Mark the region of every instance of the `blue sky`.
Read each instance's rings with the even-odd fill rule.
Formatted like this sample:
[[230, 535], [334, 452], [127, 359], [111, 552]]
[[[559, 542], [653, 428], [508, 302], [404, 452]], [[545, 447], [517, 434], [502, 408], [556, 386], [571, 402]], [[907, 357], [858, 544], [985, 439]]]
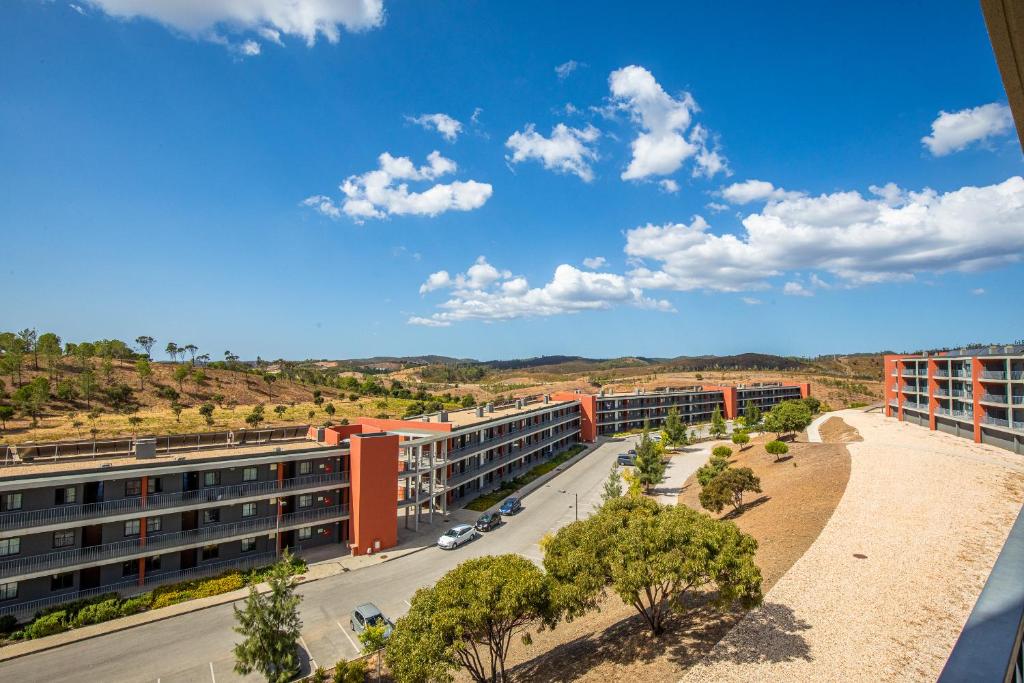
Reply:
[[[310, 23], [286, 11], [238, 15], [238, 7], [276, 4], [216, 1], [169, 9], [156, 0], [11, 1], [0, 6], [0, 219], [4, 249], [0, 327], [53, 329], [68, 339], [150, 336], [251, 357], [346, 357], [432, 353], [486, 359], [561, 353], [593, 356], [719, 354], [749, 351], [799, 355], [948, 345], [1020, 338], [1024, 203], [1020, 146], [1008, 123], [1002, 87], [977, 3], [862, 3], [853, 8], [826, 4], [638, 3], [627, 10], [596, 3], [340, 1]], [[452, 137], [412, 119], [441, 113], [462, 125]]]

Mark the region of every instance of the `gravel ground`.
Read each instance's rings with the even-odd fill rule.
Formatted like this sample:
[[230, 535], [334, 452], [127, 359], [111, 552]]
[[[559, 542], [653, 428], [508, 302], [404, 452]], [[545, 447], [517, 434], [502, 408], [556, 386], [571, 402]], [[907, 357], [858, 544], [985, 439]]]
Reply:
[[845, 494], [822, 533], [803, 556], [766, 595], [764, 607], [752, 612], [681, 679], [687, 683], [705, 681], [804, 681], [838, 679], [854, 681], [933, 681], [937, 677], [982, 587], [1024, 498], [1024, 459], [1011, 453], [857, 410], [837, 413], [865, 439], [846, 444], [853, 462]]

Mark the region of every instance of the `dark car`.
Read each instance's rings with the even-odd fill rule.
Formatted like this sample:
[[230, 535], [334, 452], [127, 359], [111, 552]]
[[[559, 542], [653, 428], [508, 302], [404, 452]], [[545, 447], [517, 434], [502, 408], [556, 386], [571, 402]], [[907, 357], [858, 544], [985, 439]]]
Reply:
[[498, 510], [500, 514], [505, 516], [512, 515], [518, 512], [522, 509], [522, 505], [520, 499], [513, 497], [509, 497], [501, 505]]
[[625, 453], [619, 455], [617, 459], [617, 464], [621, 466], [635, 466], [635, 454]]
[[475, 528], [479, 531], [489, 531], [499, 527], [501, 524], [501, 515], [497, 513], [485, 513], [475, 522]]

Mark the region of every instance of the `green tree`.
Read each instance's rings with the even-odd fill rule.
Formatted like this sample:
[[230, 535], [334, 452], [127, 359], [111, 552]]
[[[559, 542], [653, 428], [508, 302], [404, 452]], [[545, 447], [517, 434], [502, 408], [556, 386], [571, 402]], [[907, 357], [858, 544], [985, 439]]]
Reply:
[[725, 435], [727, 430], [726, 423], [721, 413], [719, 406], [716, 404], [713, 410], [709, 432], [712, 437], [717, 438], [723, 438]]
[[188, 344], [181, 348], [181, 352], [187, 352], [190, 356], [191, 364], [194, 368], [195, 364], [195, 359], [198, 348], [195, 344]]
[[468, 394], [463, 396], [460, 403], [463, 408], [468, 408], [472, 407], [476, 405], [476, 399], [472, 394]]
[[712, 455], [708, 462], [697, 470], [695, 476], [700, 486], [704, 487], [724, 470], [729, 467], [729, 460], [728, 455], [724, 457]]
[[145, 381], [150, 378], [152, 374], [152, 368], [148, 359], [140, 359], [136, 361], [135, 368], [140, 381], [140, 390], [145, 388]]
[[367, 625], [358, 635], [358, 639], [365, 653], [374, 653], [384, 648], [387, 643], [387, 633], [389, 626], [383, 623], [375, 625]]
[[606, 502], [611, 499], [623, 496], [622, 478], [619, 472], [618, 465], [613, 465], [609, 473], [608, 478], [604, 484], [603, 491], [601, 496], [602, 502]]
[[25, 328], [17, 334], [22, 343], [22, 348], [26, 354], [32, 353], [34, 358], [33, 367], [35, 370], [39, 370], [39, 365], [38, 361], [39, 355], [39, 351], [37, 343], [37, 331], [33, 328]]
[[727, 446], [722, 445], [715, 447], [712, 451], [711, 458], [719, 458], [727, 460], [732, 457], [732, 450]]
[[100, 369], [106, 384], [108, 385], [112, 383], [114, 370], [114, 365], [112, 359], [108, 357], [104, 357], [101, 362]]
[[244, 638], [234, 646], [235, 672], [245, 676], [256, 670], [270, 683], [284, 683], [292, 679], [299, 671], [298, 641], [302, 625], [297, 608], [302, 598], [295, 593], [295, 579], [291, 570], [291, 556], [286, 550], [281, 560], [274, 565], [267, 580], [270, 590], [262, 596], [252, 584], [243, 609], [233, 608], [238, 625], [233, 630]]
[[789, 448], [787, 444], [778, 440], [774, 440], [765, 444], [765, 449], [767, 453], [775, 456], [776, 463], [784, 455], [789, 452]]
[[37, 344], [38, 353], [42, 354], [46, 361], [47, 369], [51, 377], [54, 378], [62, 353], [62, 347], [60, 337], [54, 333], [50, 332], [40, 335]]
[[279, 419], [282, 418], [287, 410], [286, 406], [282, 405], [277, 405], [274, 409], [275, 414], [277, 415]]
[[272, 387], [273, 383], [277, 380], [276, 376], [270, 373], [263, 373], [263, 381], [267, 384], [268, 398], [272, 401]]
[[721, 511], [726, 504], [732, 504], [735, 510], [739, 510], [743, 504], [743, 496], [745, 492], [761, 492], [760, 481], [750, 468], [726, 468], [701, 489], [699, 496], [699, 501], [704, 508], [717, 513]]
[[638, 478], [645, 492], [653, 486], [662, 482], [664, 478], [665, 465], [662, 459], [662, 450], [659, 444], [650, 439], [648, 426], [645, 422], [640, 441], [637, 447], [637, 453], [634, 464]]
[[133, 437], [136, 434], [138, 427], [142, 424], [143, 420], [142, 418], [136, 415], [133, 415], [128, 417], [127, 421], [132, 430]]
[[40, 376], [20, 387], [13, 393], [12, 398], [15, 405], [23, 414], [30, 417], [32, 422], [32, 427], [37, 427], [38, 419], [50, 395], [50, 384], [48, 379]]
[[744, 407], [744, 421], [747, 428], [752, 430], [756, 428], [761, 421], [762, 417], [760, 409], [753, 400], [748, 400]]
[[747, 608], [761, 602], [761, 575], [753, 560], [757, 545], [753, 538], [740, 532], [734, 524], [716, 520], [685, 506], [663, 506], [648, 498], [627, 496], [609, 501], [590, 517], [561, 528], [545, 546], [544, 565], [551, 583], [553, 616], [571, 619], [598, 607], [601, 598], [609, 588], [641, 615], [654, 635], [662, 634], [666, 617], [672, 612], [686, 609], [686, 596], [692, 591], [716, 590], [716, 606], [725, 608], [737, 601]]
[[213, 403], [207, 402], [199, 406], [198, 412], [203, 418], [208, 426], [212, 426], [214, 422], [213, 416], [214, 412], [214, 407]]
[[354, 660], [350, 662], [345, 660], [339, 660], [336, 664], [333, 671], [333, 683], [365, 683], [367, 672], [366, 664], [364, 660]]
[[173, 377], [179, 386], [179, 391], [183, 391], [183, 383], [190, 375], [190, 369], [184, 365], [178, 365], [173, 372]]
[[669, 410], [662, 428], [662, 438], [664, 443], [668, 446], [685, 446], [687, 442], [686, 428], [681, 419], [677, 408], [672, 406]]
[[81, 372], [78, 378], [79, 391], [82, 397], [86, 402], [87, 407], [91, 406], [91, 401], [96, 392], [97, 386], [94, 374], [92, 370], [86, 370]]
[[774, 406], [764, 417], [764, 425], [767, 430], [775, 433], [778, 440], [783, 434], [797, 432], [804, 429], [814, 420], [810, 408], [800, 400], [788, 400]]
[[165, 351], [170, 358], [172, 362], [177, 362], [177, 357], [182, 351], [175, 342], [168, 342], [165, 348]]
[[[3, 365], [3, 371], [11, 377], [12, 384], [19, 386], [22, 384], [22, 367], [24, 363], [25, 347], [24, 341], [16, 334], [8, 332], [0, 334], [0, 349], [3, 353], [0, 356], [0, 361]], [[15, 374], [18, 380], [15, 383]]]
[[142, 348], [148, 358], [150, 357], [152, 348], [156, 341], [152, 336], [138, 336], [135, 341], [138, 346]]
[[419, 589], [413, 598], [408, 614], [397, 622], [385, 650], [385, 658], [394, 679], [400, 683], [453, 680], [452, 672], [464, 667], [473, 680], [480, 683], [506, 680], [505, 662], [511, 642], [518, 634], [528, 644], [528, 628], [547, 621], [550, 610], [548, 583], [542, 571], [532, 562], [518, 555], [508, 554], [499, 556], [485, 556], [464, 562], [441, 578], [434, 587]]
[[264, 412], [260, 406], [256, 406], [245, 418], [245, 422], [253, 428], [258, 428], [261, 423], [265, 420]]
[[739, 430], [733, 432], [731, 440], [735, 445], [740, 446], [740, 450], [744, 450], [750, 442], [750, 435], [744, 430]]
[[7, 421], [13, 419], [16, 412], [14, 406], [4, 405], [0, 405], [0, 424], [5, 431], [7, 428]]
[[808, 407], [812, 414], [817, 414], [820, 410], [822, 405], [820, 400], [814, 397], [809, 396], [800, 400]]
[[91, 369], [91, 360], [95, 355], [95, 345], [89, 342], [79, 342], [74, 348], [74, 354], [79, 363], [80, 370], [86, 371]]
[[176, 422], [180, 423], [180, 418], [184, 408], [184, 406], [176, 401], [171, 403], [171, 409], [175, 416]]

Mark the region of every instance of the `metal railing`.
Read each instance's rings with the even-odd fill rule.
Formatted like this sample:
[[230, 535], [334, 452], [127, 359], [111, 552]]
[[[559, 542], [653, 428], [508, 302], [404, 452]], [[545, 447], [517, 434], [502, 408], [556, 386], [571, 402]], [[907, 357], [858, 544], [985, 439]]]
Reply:
[[1011, 421], [1011, 429], [1018, 431], [1024, 431], [1024, 421]]
[[1007, 402], [1007, 395], [1003, 394], [996, 394], [984, 393], [981, 397], [981, 401], [1004, 404], [1008, 403]]
[[31, 511], [0, 513], [0, 530], [5, 530], [65, 523], [124, 514], [138, 513], [143, 514], [171, 508], [222, 502], [256, 496], [273, 496], [282, 492], [299, 490], [337, 483], [342, 484], [347, 483], [349, 478], [346, 472], [311, 475], [277, 481], [252, 482], [235, 485], [211, 487], [182, 492], [148, 495], [144, 502], [141, 496], [79, 505], [62, 506]]
[[1024, 394], [1015, 394], [1011, 396], [1011, 402], [1017, 405], [1024, 404]]
[[0, 578], [5, 578], [86, 564], [101, 564], [132, 556], [158, 554], [163, 549], [184, 546], [197, 546], [234, 537], [243, 537], [280, 528], [344, 516], [349, 513], [346, 505], [335, 505], [284, 514], [279, 520], [277, 516], [260, 517], [231, 523], [210, 525], [190, 530], [162, 534], [88, 547], [24, 557], [0, 562]]
[[476, 477], [503, 466], [522, 457], [543, 449], [575, 434], [579, 430], [566, 430], [561, 433], [553, 436], [548, 439], [519, 448], [499, 458], [485, 462], [475, 467], [453, 473], [446, 481], [448, 486], [457, 486]]
[[936, 414], [945, 416], [956, 417], [966, 417], [968, 418], [973, 417], [973, 413], [970, 411], [951, 409], [939, 407], [936, 410]]
[[202, 565], [186, 569], [147, 573], [144, 584], [140, 585], [136, 578], [87, 589], [61, 593], [30, 601], [0, 606], [0, 615], [10, 614], [24, 617], [32, 615], [46, 608], [112, 593], [124, 598], [147, 592], [160, 585], [218, 574], [231, 569], [246, 570], [271, 564], [276, 560], [276, 552], [266, 552]]
[[1007, 377], [1007, 373], [1004, 371], [999, 371], [983, 370], [981, 373], [981, 378], [984, 379], [1005, 380]]
[[579, 414], [573, 414], [560, 419], [553, 419], [542, 421], [536, 424], [531, 424], [528, 428], [512, 434], [506, 433], [501, 435], [497, 435], [491, 439], [481, 442], [474, 442], [460, 448], [448, 451], [446, 458], [449, 462], [478, 452], [492, 449], [524, 437], [523, 435], [530, 435], [546, 429], [553, 429], [581, 418]]
[[1007, 419], [992, 417], [987, 415], [982, 418], [982, 423], [996, 426], [1009, 427], [1009, 422]]

